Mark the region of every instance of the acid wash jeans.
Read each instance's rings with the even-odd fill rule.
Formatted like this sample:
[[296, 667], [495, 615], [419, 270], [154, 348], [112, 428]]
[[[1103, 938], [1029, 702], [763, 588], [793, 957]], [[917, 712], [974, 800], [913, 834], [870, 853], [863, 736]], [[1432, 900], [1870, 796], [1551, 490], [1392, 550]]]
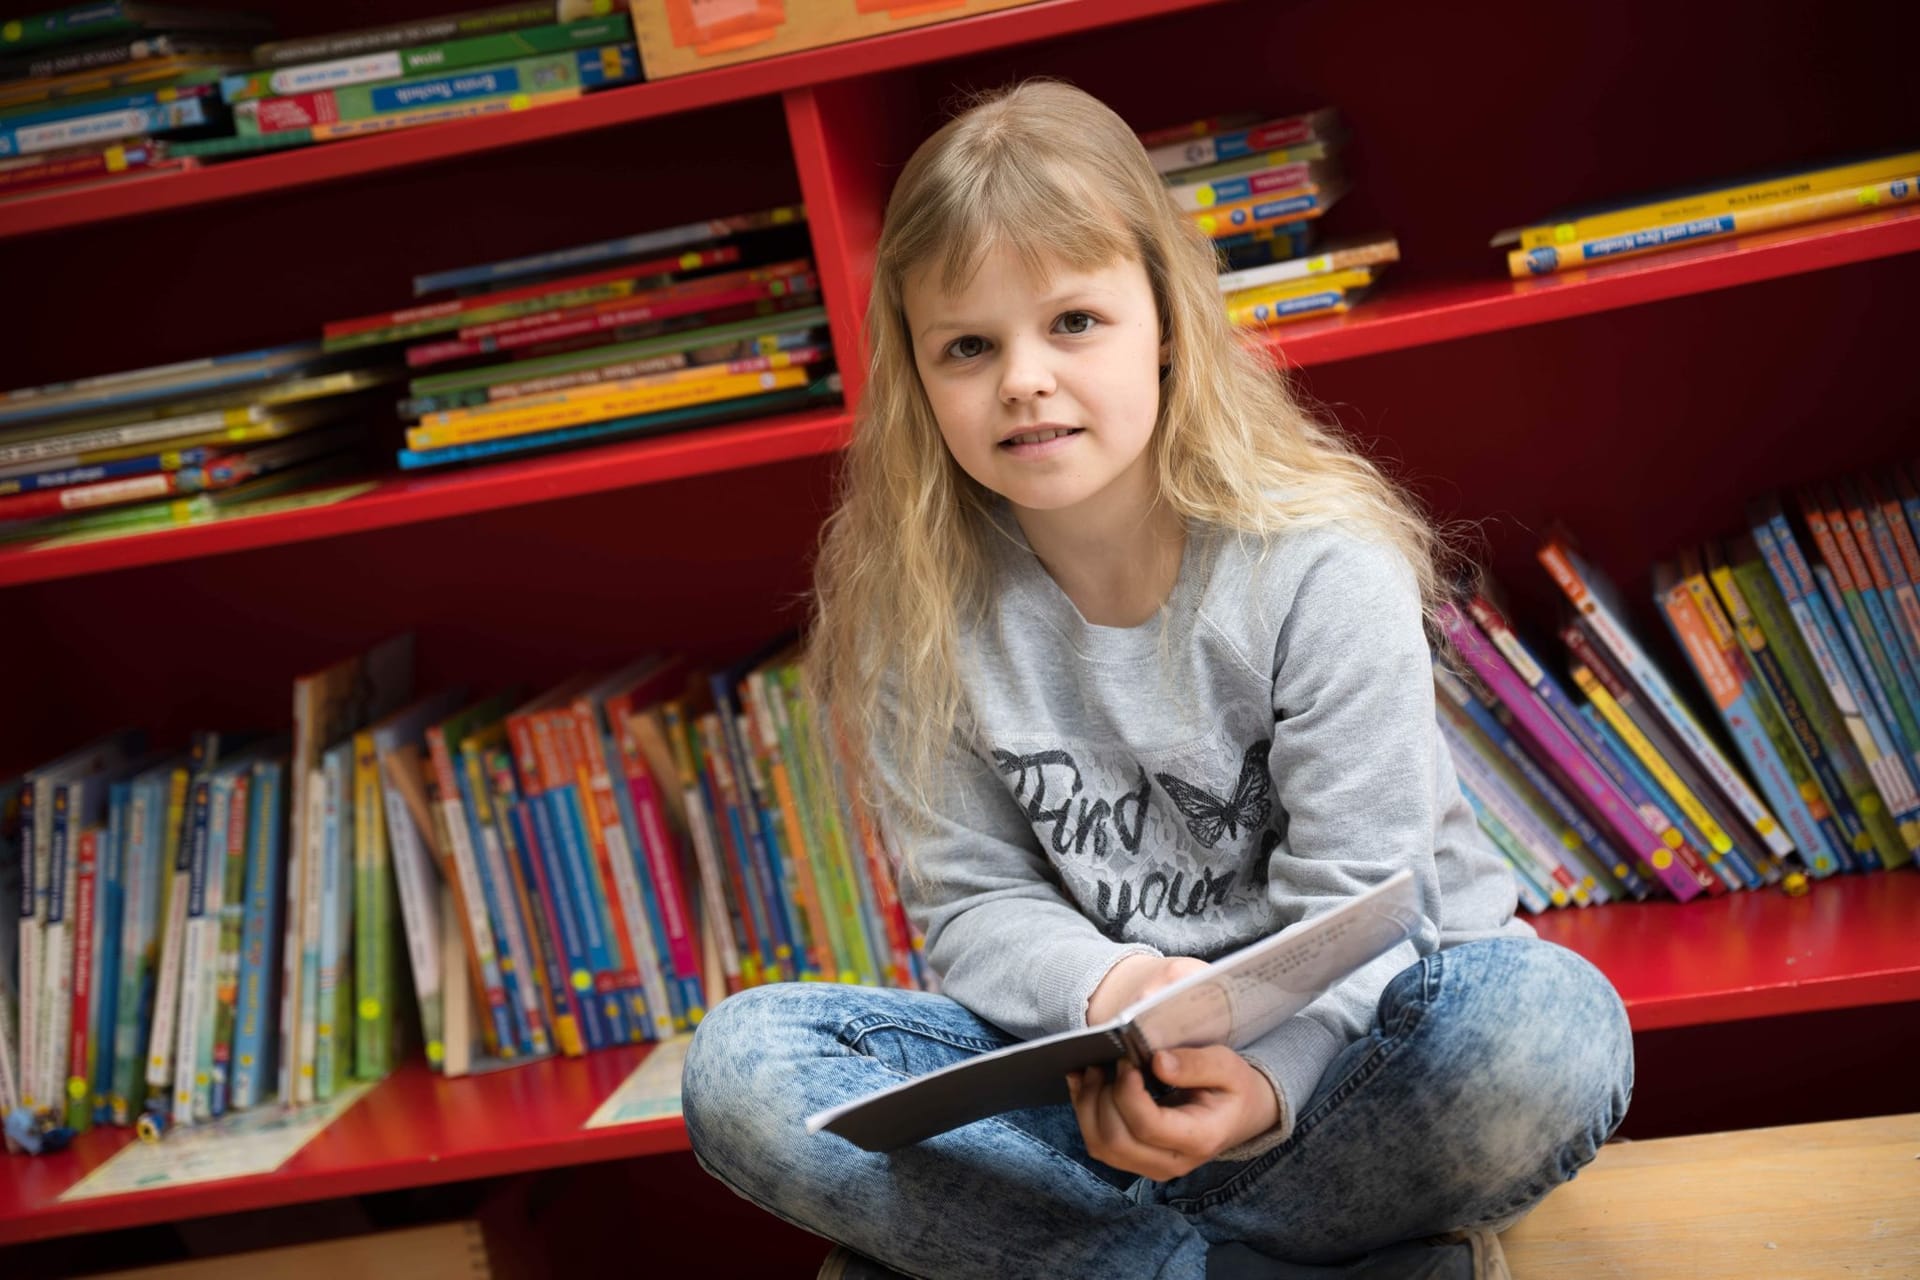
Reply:
[[1286, 1142], [1246, 1162], [1215, 1161], [1171, 1182], [1156, 1182], [1106, 1166], [1088, 1154], [1062, 1084], [1061, 1103], [979, 1121], [891, 1154], [868, 1153], [831, 1134], [807, 1135], [806, 1115], [1013, 1042], [947, 997], [813, 982], [753, 988], [720, 1002], [697, 1029], [682, 1076], [684, 1117], [699, 1163], [737, 1193], [772, 1213], [909, 1275], [925, 1277], [1152, 1277], [1173, 1280], [1204, 1277], [1210, 1247], [1310, 1264], [1335, 1264], [1387, 1245], [1462, 1228], [1509, 1225], [1590, 1161], [1625, 1116], [1634, 1077], [1627, 1014], [1608, 980], [1577, 954], [1541, 940], [1499, 937], [1433, 953], [1399, 973], [1384, 990], [1370, 1032], [1347, 1047], [1325, 1073]]

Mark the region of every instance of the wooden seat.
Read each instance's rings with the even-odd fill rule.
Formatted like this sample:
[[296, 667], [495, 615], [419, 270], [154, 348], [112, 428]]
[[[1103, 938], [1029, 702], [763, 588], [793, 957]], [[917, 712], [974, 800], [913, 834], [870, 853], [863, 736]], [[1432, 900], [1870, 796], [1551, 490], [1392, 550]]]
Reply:
[[1767, 1276], [1805, 1280], [1844, 1276], [1920, 1277], [1920, 1113], [1608, 1145], [1576, 1179], [1560, 1188], [1502, 1239], [1514, 1280], [1674, 1280], [1751, 1280]]

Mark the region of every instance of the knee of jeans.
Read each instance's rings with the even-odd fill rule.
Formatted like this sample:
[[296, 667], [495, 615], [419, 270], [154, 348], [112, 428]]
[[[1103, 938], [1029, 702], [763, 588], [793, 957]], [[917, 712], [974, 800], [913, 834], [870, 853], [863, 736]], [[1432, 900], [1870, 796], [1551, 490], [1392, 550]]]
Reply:
[[783, 1010], [788, 998], [783, 987], [776, 985], [748, 989], [729, 996], [708, 1011], [697, 1027], [686, 1052], [681, 1081], [682, 1112], [690, 1132], [698, 1132], [711, 1122], [739, 1112], [730, 1102], [765, 1086], [764, 1076], [782, 1039], [775, 1028], [784, 1020]]

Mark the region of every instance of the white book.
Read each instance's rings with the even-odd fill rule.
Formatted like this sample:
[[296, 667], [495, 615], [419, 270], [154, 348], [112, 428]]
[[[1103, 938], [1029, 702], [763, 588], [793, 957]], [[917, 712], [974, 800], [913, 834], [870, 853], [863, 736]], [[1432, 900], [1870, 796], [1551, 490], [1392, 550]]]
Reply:
[[210, 777], [196, 783], [188, 900], [185, 922], [173, 1056], [174, 1068], [171, 1089], [171, 1117], [175, 1126], [187, 1126], [209, 1117], [206, 1108], [196, 1105], [196, 1096], [204, 1096], [199, 1080], [199, 1050], [202, 1026], [212, 1020], [211, 977], [217, 958], [218, 900], [222, 886], [219, 869], [223, 860], [226, 840], [224, 813], [231, 786], [228, 780]]
[[1225, 1044], [1240, 1049], [1275, 1029], [1340, 980], [1411, 936], [1422, 919], [1411, 871], [1400, 870], [1380, 884], [1316, 918], [1296, 924], [1240, 950], [1135, 1003], [1107, 1022], [996, 1050], [807, 1117], [808, 1133], [830, 1132], [870, 1151], [892, 1151], [973, 1121], [1017, 1109], [1066, 1101], [1065, 1074], [1082, 1068], [1131, 1060], [1152, 1078], [1147, 1065], [1159, 1050]]

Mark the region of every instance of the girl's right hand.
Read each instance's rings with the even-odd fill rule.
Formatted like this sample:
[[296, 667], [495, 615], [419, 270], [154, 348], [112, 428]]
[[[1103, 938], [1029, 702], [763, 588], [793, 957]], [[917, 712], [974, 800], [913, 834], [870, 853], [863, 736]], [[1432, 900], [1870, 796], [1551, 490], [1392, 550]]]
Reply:
[[1106, 1022], [1137, 1001], [1193, 973], [1209, 967], [1206, 961], [1193, 957], [1160, 957], [1138, 954], [1125, 957], [1110, 969], [1088, 1002], [1086, 1021], [1089, 1027]]

